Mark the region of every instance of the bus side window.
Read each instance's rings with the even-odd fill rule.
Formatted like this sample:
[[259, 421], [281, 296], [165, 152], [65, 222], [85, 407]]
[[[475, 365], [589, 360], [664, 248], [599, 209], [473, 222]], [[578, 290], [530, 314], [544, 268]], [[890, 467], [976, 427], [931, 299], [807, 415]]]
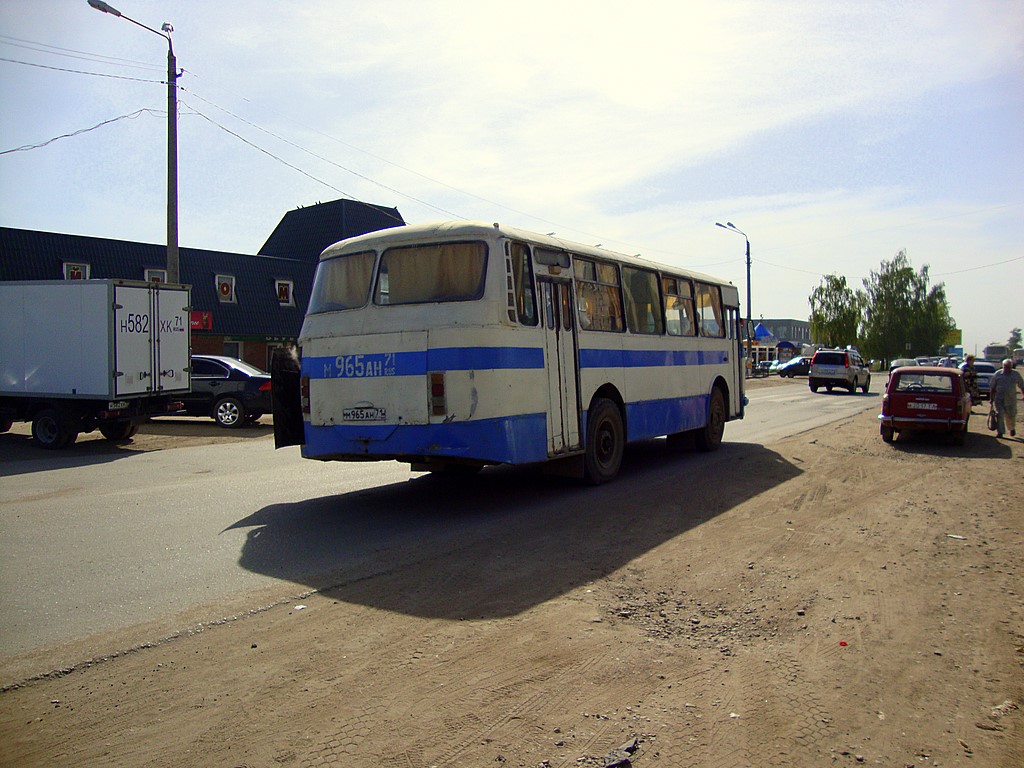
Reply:
[[702, 283], [696, 283], [697, 308], [700, 319], [700, 335], [706, 337], [712, 337], [725, 338], [725, 331], [722, 310], [720, 290], [718, 286], [713, 286]]
[[658, 280], [656, 272], [628, 267], [622, 267], [623, 276], [627, 324], [628, 330], [632, 333], [660, 335], [664, 332], [664, 316], [662, 311], [658, 289]]
[[536, 326], [538, 322], [532, 266], [529, 247], [523, 243], [513, 242], [507, 245], [510, 258], [508, 281], [509, 280], [510, 319], [517, 320], [521, 324], [529, 326]]
[[665, 297], [665, 320], [668, 333], [674, 336], [693, 336], [696, 325], [694, 314], [694, 306], [692, 296], [692, 288], [687, 280], [666, 276], [662, 280]]
[[589, 330], [620, 331], [624, 329], [623, 309], [617, 268], [612, 264], [606, 264], [579, 257], [573, 257], [576, 280], [577, 302], [579, 313], [580, 328]]

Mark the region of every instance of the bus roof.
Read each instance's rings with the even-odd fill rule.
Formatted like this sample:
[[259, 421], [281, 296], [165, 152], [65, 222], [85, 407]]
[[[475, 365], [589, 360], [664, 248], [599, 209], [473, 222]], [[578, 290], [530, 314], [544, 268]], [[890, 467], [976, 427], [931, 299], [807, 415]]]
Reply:
[[483, 222], [457, 220], [451, 221], [417, 224], [387, 228], [340, 241], [328, 247], [320, 256], [320, 260], [346, 253], [353, 252], [369, 247], [375, 248], [399, 245], [408, 242], [419, 242], [426, 238], [457, 239], [473, 237], [490, 237], [495, 235], [524, 240], [556, 250], [564, 250], [578, 255], [615, 260], [633, 266], [657, 269], [669, 273], [682, 274], [712, 283], [731, 286], [727, 280], [681, 266], [675, 266], [654, 262], [638, 256], [631, 256], [599, 247], [578, 243], [553, 236], [495, 224], [489, 225]]

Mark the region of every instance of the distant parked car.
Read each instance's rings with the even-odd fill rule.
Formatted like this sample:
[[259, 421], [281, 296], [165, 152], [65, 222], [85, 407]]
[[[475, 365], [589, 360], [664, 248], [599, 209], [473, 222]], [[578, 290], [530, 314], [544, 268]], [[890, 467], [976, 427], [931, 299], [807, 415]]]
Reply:
[[996, 372], [997, 368], [996, 364], [985, 361], [977, 361], [974, 363], [977, 373], [977, 382], [979, 391], [983, 399], [990, 399], [990, 386], [991, 380]]
[[897, 368], [901, 367], [918, 365], [918, 360], [911, 358], [900, 358], [892, 361], [889, 367], [890, 374]]
[[779, 366], [778, 373], [780, 377], [793, 377], [797, 375], [807, 375], [810, 367], [810, 357], [797, 356]]
[[881, 438], [888, 443], [894, 442], [897, 432], [905, 430], [922, 430], [949, 433], [957, 444], [963, 444], [967, 433], [971, 407], [970, 393], [964, 388], [962, 372], [955, 368], [928, 366], [905, 366], [894, 370], [887, 384], [879, 417]]
[[227, 428], [237, 428], [254, 421], [264, 414], [271, 412], [271, 379], [270, 374], [238, 359], [226, 356], [204, 355], [192, 355], [191, 392], [178, 398], [185, 402], [185, 411], [190, 415], [211, 417], [221, 426]]

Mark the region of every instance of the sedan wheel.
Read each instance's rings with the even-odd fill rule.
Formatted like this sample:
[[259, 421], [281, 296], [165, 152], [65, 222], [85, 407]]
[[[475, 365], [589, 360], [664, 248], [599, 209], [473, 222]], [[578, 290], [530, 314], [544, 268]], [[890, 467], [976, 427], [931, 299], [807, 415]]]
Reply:
[[246, 420], [246, 413], [245, 408], [240, 401], [232, 397], [226, 397], [216, 403], [214, 410], [214, 418], [219, 425], [226, 428], [237, 428], [243, 426]]

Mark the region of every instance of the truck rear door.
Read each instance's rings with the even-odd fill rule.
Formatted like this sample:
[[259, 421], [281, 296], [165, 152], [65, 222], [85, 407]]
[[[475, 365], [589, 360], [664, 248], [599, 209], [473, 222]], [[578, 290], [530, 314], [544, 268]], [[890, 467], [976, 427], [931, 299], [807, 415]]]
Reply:
[[188, 309], [189, 293], [186, 289], [160, 288], [156, 285], [148, 286], [115, 284], [113, 307], [114, 359], [113, 363], [114, 391], [116, 397], [163, 392], [186, 391], [190, 388], [189, 369], [190, 338]]
[[121, 397], [148, 393], [154, 390], [156, 385], [153, 375], [154, 363], [152, 353], [155, 336], [155, 319], [152, 311], [150, 289], [145, 287], [118, 285], [114, 284], [114, 366], [113, 371], [115, 396]]

